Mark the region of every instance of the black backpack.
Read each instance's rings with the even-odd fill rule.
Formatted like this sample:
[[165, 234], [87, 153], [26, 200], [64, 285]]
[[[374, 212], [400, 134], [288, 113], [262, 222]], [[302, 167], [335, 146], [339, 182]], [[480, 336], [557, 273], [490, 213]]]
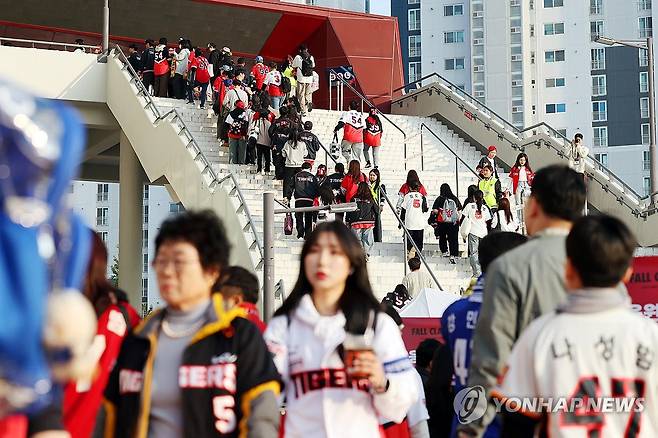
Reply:
[[289, 78], [285, 76], [282, 76], [281, 81], [280, 88], [281, 92], [286, 93], [284, 94], [290, 93], [292, 88], [291, 86], [291, 82]]
[[242, 117], [236, 117], [230, 125], [228, 131], [230, 133], [234, 135], [239, 135], [243, 136], [246, 131], [248, 126], [248, 122]]
[[308, 77], [312, 76], [313, 74], [313, 66], [314, 68], [313, 62], [310, 56], [302, 58], [302, 62], [301, 71], [303, 76]]

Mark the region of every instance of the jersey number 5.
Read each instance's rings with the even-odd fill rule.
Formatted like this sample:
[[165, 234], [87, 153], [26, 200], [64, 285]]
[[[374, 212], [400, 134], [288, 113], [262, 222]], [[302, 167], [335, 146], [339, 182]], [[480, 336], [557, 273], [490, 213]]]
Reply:
[[234, 431], [237, 423], [236, 419], [236, 415], [234, 410], [235, 406], [235, 400], [233, 396], [227, 395], [229, 396], [217, 396], [212, 399], [213, 407], [213, 413], [216, 418], [215, 427], [222, 434], [226, 434]]
[[[625, 429], [624, 438], [635, 438], [639, 435], [641, 418], [642, 413], [635, 399], [644, 397], [645, 383], [643, 379], [633, 379], [611, 378], [612, 398], [631, 398], [634, 403], [630, 406], [624, 406], [623, 402], [615, 406], [623, 406], [630, 411], [630, 416]], [[592, 406], [580, 405], [572, 411], [562, 413], [561, 426], [578, 426], [587, 428], [588, 438], [600, 438], [605, 422], [604, 414], [596, 410], [591, 410]], [[569, 401], [568, 406], [574, 406], [578, 400], [586, 404], [590, 399], [594, 402], [601, 397], [599, 379], [595, 376], [580, 379]]]

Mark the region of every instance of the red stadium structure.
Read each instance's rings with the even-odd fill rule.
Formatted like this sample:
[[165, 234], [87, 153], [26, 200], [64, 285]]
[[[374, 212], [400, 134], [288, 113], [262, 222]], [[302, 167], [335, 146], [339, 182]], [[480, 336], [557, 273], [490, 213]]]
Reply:
[[[393, 90], [403, 85], [403, 76], [397, 18], [285, 3], [275, 0], [138, 0], [110, 0], [110, 32], [112, 41], [123, 45], [134, 42], [142, 45], [145, 38], [157, 39], [163, 36], [173, 43], [183, 36], [192, 40], [193, 44], [204, 46], [212, 40], [218, 47], [229, 46], [235, 54], [252, 58], [258, 55], [279, 61], [295, 54], [300, 44], [306, 44], [315, 58], [321, 83], [321, 89], [313, 95], [316, 107], [328, 107], [327, 68], [348, 65], [353, 67], [359, 89], [379, 106], [386, 107], [394, 95]], [[59, 0], [55, 2], [45, 2], [41, 0], [24, 0], [18, 5], [12, 0], [0, 0], [0, 8], [3, 12], [0, 22], [0, 36], [73, 43], [77, 38], [83, 38], [86, 44], [100, 44], [102, 24], [102, 2], [91, 2], [87, 0]]]

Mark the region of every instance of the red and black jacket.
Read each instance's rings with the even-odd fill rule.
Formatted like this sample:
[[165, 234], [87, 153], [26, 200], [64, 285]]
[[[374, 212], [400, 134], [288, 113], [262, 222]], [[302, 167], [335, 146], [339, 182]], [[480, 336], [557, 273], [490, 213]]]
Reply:
[[[280, 377], [261, 335], [255, 325], [245, 318], [245, 310], [237, 308], [225, 312], [220, 294], [214, 294], [212, 319], [194, 335], [189, 345], [183, 352], [182, 363], [179, 369], [179, 382], [183, 415], [183, 435], [187, 437], [246, 437], [249, 428], [249, 436], [275, 436], [278, 429], [278, 408], [276, 403], [263, 402], [266, 398], [278, 396], [280, 389]], [[119, 438], [144, 438], [148, 435], [150, 414], [153, 367], [157, 351], [157, 338], [165, 312], [161, 310], [156, 312], [139, 326], [125, 340], [105, 392], [106, 421], [105, 436]], [[216, 400], [221, 398], [221, 419], [215, 415]], [[254, 434], [255, 428], [263, 432]], [[263, 412], [264, 408], [274, 412]]]

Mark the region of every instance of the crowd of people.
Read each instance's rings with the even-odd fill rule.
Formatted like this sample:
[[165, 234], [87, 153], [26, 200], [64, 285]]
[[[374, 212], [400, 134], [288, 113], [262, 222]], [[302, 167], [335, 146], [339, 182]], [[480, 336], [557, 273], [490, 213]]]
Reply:
[[[478, 260], [482, 271], [469, 294], [446, 308], [441, 321], [442, 339], [428, 338], [418, 344], [413, 365], [401, 337], [402, 320], [392, 304], [377, 302], [367, 271], [367, 255], [358, 236], [341, 221], [324, 221], [309, 231], [300, 256], [299, 277], [287, 298], [266, 326], [257, 311], [259, 285], [255, 276], [243, 268], [229, 266], [230, 246], [223, 224], [212, 211], [187, 211], [167, 219], [158, 232], [153, 266], [165, 307], [154, 312], [141, 322], [122, 292], [105, 280], [107, 253], [100, 238], [95, 233], [84, 293], [98, 315], [98, 370], [90, 381], [69, 383], [52, 407], [25, 419], [31, 432], [62, 430], [62, 437], [89, 438], [101, 427], [112, 437], [154, 436], [345, 437], [531, 437], [548, 430], [552, 436], [568, 436], [565, 427], [589, 427], [577, 418], [540, 410], [525, 415], [504, 402], [510, 397], [578, 396], [581, 376], [597, 375], [594, 386], [622, 374], [628, 382], [647, 382], [647, 386], [612, 388], [615, 398], [643, 394], [647, 409], [642, 429], [656, 434], [655, 385], [657, 378], [650, 351], [658, 344], [658, 326], [642, 316], [633, 314], [622, 281], [629, 279], [636, 241], [626, 225], [607, 215], [581, 217], [586, 188], [581, 177], [570, 168], [556, 165], [537, 171], [526, 207], [526, 221], [531, 240], [518, 233], [503, 231], [487, 235], [478, 242]], [[474, 385], [483, 386], [488, 406], [482, 416], [461, 421], [454, 397]], [[598, 423], [614, 436], [622, 436], [627, 420], [617, 415], [587, 412], [602, 421]], [[405, 287], [416, 292], [426, 280], [418, 273], [419, 259], [409, 259], [411, 272]], [[598, 347], [608, 335], [620, 338], [607, 353]], [[360, 182], [353, 197], [366, 197], [367, 184]], [[593, 397], [598, 388], [581, 387], [583, 397]], [[423, 196], [414, 183], [408, 192]], [[444, 190], [442, 200], [456, 201]]]

